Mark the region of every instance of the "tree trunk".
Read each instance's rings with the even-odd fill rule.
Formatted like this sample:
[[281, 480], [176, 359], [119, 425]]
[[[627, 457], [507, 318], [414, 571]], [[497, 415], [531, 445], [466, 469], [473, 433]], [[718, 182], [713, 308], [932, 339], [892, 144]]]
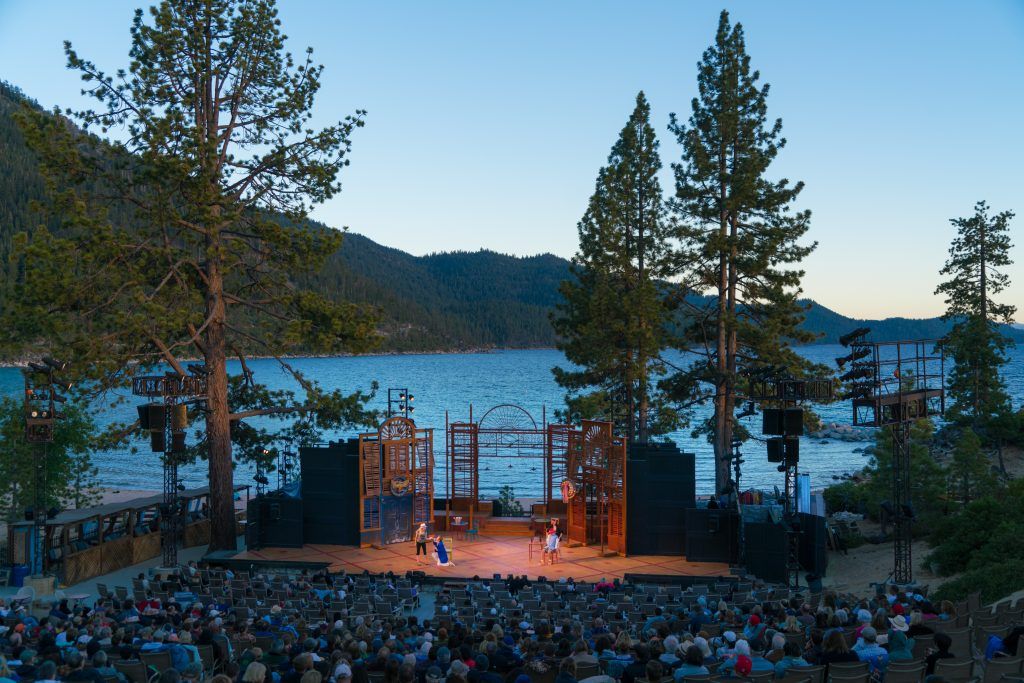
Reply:
[[208, 271], [210, 286], [207, 296], [207, 314], [212, 315], [213, 320], [208, 327], [205, 339], [205, 362], [209, 371], [206, 425], [207, 429], [211, 527], [210, 550], [234, 550], [237, 543], [234, 516], [232, 450], [230, 431], [226, 361], [225, 314], [222, 277], [216, 261], [212, 259]]
[[[719, 235], [723, 243], [719, 248], [717, 316], [716, 364], [715, 423], [714, 446], [716, 491], [720, 493], [730, 480], [731, 426], [729, 418], [727, 397], [729, 388], [727, 382], [727, 333], [726, 320], [728, 313], [727, 301], [728, 283], [728, 256], [724, 246], [724, 241], [728, 233], [728, 215], [726, 207], [727, 187], [724, 182], [720, 184], [720, 198], [721, 206]], [[720, 176], [726, 174], [724, 151], [720, 156]]]

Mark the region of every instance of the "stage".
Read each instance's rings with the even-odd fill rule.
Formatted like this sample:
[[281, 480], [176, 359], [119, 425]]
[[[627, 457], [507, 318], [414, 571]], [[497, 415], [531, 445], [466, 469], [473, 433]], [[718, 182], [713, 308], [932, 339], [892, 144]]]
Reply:
[[420, 556], [424, 563], [419, 565], [414, 554], [415, 546], [413, 542], [391, 544], [381, 548], [361, 548], [349, 546], [310, 544], [300, 548], [266, 548], [244, 551], [234, 556], [234, 561], [311, 562], [327, 562], [331, 571], [383, 573], [390, 570], [398, 574], [419, 570], [430, 576], [459, 578], [490, 577], [495, 573], [525, 575], [532, 579], [542, 576], [552, 579], [567, 578], [593, 582], [605, 577], [609, 580], [629, 574], [648, 574], [668, 576], [729, 576], [729, 566], [723, 563], [691, 562], [680, 556], [639, 555], [626, 557], [616, 555], [602, 556], [599, 547], [560, 547], [561, 559], [553, 565], [541, 564], [540, 544], [535, 544], [532, 559], [530, 555], [530, 537], [482, 536], [475, 541], [456, 539], [450, 549], [453, 566], [437, 567], [432, 558]]

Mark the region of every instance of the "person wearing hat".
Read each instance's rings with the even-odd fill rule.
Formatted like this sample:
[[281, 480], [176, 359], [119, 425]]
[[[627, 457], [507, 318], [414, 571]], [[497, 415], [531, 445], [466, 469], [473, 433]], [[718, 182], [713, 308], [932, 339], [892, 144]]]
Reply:
[[887, 645], [889, 658], [890, 661], [909, 661], [914, 659], [913, 650], [914, 644], [914, 640], [907, 637], [905, 630], [899, 630], [894, 626], [890, 631]]
[[414, 537], [415, 543], [415, 555], [417, 564], [421, 564], [423, 563], [420, 558], [421, 551], [425, 559], [428, 555], [426, 544], [428, 537], [428, 531], [426, 522], [422, 522], [416, 530]]
[[857, 654], [859, 661], [868, 662], [872, 670], [884, 670], [888, 662], [888, 652], [877, 643], [877, 633], [875, 628], [871, 626], [867, 626], [862, 629], [860, 638], [854, 646], [853, 651]]

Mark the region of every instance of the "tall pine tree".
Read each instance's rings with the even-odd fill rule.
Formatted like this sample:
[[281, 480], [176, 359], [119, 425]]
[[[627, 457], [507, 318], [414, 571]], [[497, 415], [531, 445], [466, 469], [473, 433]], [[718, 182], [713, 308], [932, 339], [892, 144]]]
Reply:
[[987, 202], [976, 203], [974, 215], [968, 218], [957, 218], [950, 221], [957, 231], [949, 251], [949, 258], [940, 272], [949, 278], [937, 287], [936, 293], [944, 295], [947, 308], [943, 318], [956, 321], [946, 340], [946, 348], [953, 362], [948, 381], [948, 392], [953, 401], [946, 417], [956, 424], [973, 429], [986, 445], [993, 445], [993, 421], [1003, 418], [1013, 410], [1000, 370], [1007, 361], [1006, 350], [1013, 342], [1000, 331], [999, 325], [1012, 323], [1017, 308], [1009, 304], [998, 303], [992, 299], [1009, 285], [1008, 275], [1002, 269], [1011, 265], [1009, 224], [1014, 215], [1010, 210], [990, 216]]
[[611, 151], [607, 165], [599, 171], [593, 196], [578, 226], [580, 247], [571, 264], [572, 278], [559, 286], [564, 299], [552, 316], [560, 348], [577, 368], [552, 368], [557, 382], [568, 391], [566, 399], [570, 417], [609, 419], [631, 440], [643, 441], [674, 428], [677, 419], [656, 387], [656, 380], [666, 372], [660, 354], [669, 344], [668, 326], [676, 303], [664, 283], [671, 274], [674, 255], [670, 245], [671, 227], [666, 218], [663, 193], [657, 178], [661, 165], [655, 133], [649, 122], [650, 107], [642, 92], [637, 95], [635, 108]]
[[[307, 395], [293, 406], [247, 407], [229, 397], [228, 358], [253, 353], [277, 357], [298, 350], [365, 350], [374, 337], [374, 317], [360, 307], [332, 301], [301, 286], [303, 276], [321, 267], [326, 257], [340, 246], [341, 232], [305, 224], [308, 208], [340, 192], [339, 172], [346, 165], [352, 132], [364, 124], [361, 110], [321, 130], [310, 127], [311, 109], [320, 86], [322, 68], [313, 61], [311, 48], [297, 61], [287, 52], [274, 0], [162, 0], [147, 13], [138, 9], [131, 27], [130, 64], [110, 75], [65, 45], [68, 67], [79, 73], [97, 109], [50, 115], [25, 106], [21, 123], [53, 196], [52, 210], [64, 221], [58, 234], [41, 229], [16, 243], [21, 274], [0, 335], [11, 344], [44, 345], [71, 361], [84, 386], [98, 391], [130, 385], [131, 377], [164, 362], [183, 375], [182, 358], [201, 357], [209, 374], [203, 416], [211, 495], [212, 549], [235, 548], [232, 434], [241, 419], [289, 411], [346, 417], [361, 415], [366, 396], [323, 391], [312, 381], [294, 373]], [[120, 141], [109, 144], [95, 133], [123, 132]]]
[[731, 25], [728, 12], [722, 11], [716, 37], [698, 65], [698, 96], [692, 100], [690, 119], [684, 124], [673, 115], [670, 128], [683, 148], [682, 159], [674, 165], [676, 190], [672, 205], [682, 222], [686, 244], [685, 280], [690, 291], [711, 296], [687, 298], [688, 333], [681, 350], [696, 354], [696, 362], [662, 383], [680, 404], [711, 398], [715, 407], [711, 422], [703, 426], [714, 446], [716, 486], [721, 492], [729, 481], [729, 460], [740, 375], [766, 368], [797, 377], [811, 368], [787, 343], [809, 341], [813, 336], [800, 329], [805, 307], [798, 302], [803, 271], [794, 268], [815, 246], [798, 243], [809, 228], [810, 211], [794, 212], [790, 208], [804, 184], [768, 180], [768, 168], [786, 143], [781, 134], [781, 118], [770, 122], [767, 116], [768, 85], [758, 86], [760, 74], [751, 68], [741, 24]]

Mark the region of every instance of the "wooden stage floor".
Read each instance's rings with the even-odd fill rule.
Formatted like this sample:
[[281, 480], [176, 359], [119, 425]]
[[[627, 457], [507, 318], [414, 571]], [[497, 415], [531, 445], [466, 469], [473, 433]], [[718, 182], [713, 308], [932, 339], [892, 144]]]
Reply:
[[455, 540], [452, 555], [453, 566], [437, 567], [429, 556], [422, 565], [416, 563], [414, 542], [393, 544], [382, 548], [359, 548], [351, 546], [307, 545], [302, 548], [267, 548], [245, 551], [234, 556], [237, 561], [249, 559], [284, 561], [329, 562], [331, 571], [383, 573], [390, 570], [400, 575], [410, 570], [423, 570], [427, 575], [460, 578], [476, 577], [489, 578], [495, 573], [521, 575], [526, 574], [531, 580], [540, 575], [553, 579], [570, 577], [591, 582], [604, 578], [622, 578], [625, 573], [653, 574], [679, 576], [729, 576], [729, 566], [723, 563], [690, 562], [681, 556], [663, 556], [641, 555], [625, 557], [616, 556], [602, 557], [599, 547], [561, 547], [561, 560], [553, 565], [542, 565], [537, 545], [530, 560], [529, 537], [507, 536], [482, 536], [474, 541]]

